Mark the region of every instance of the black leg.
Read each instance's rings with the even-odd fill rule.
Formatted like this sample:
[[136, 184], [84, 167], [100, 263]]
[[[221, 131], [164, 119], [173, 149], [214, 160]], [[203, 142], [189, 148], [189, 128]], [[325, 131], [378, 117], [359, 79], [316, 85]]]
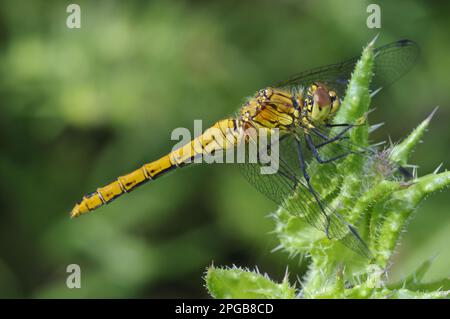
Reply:
[[333, 138], [329, 138], [329, 137], [323, 134], [316, 129], [312, 129], [312, 131], [320, 137], [325, 140], [324, 142], [319, 144], [315, 146], [315, 148], [319, 148], [323, 146], [333, 142], [341, 139], [344, 138], [344, 134], [354, 127], [354, 125], [342, 124], [343, 125], [337, 124], [334, 126], [346, 126], [344, 129], [335, 136]]
[[322, 159], [319, 154], [316, 146], [314, 145], [310, 135], [306, 134], [305, 135], [305, 139], [307, 143], [308, 146], [312, 152], [317, 161], [322, 164], [332, 162], [341, 158], [345, 157], [351, 153], [352, 152], [347, 152], [331, 158], [327, 159]]
[[308, 188], [310, 192], [314, 197], [316, 201], [319, 206], [321, 211], [324, 215], [326, 219], [326, 224], [325, 231], [327, 238], [331, 239], [329, 233], [330, 222], [330, 218], [326, 213], [322, 203], [319, 198], [317, 194], [310, 183], [310, 177], [307, 172], [306, 169], [305, 161], [303, 155], [300, 141], [297, 140], [297, 150], [300, 167], [307, 184]]
[[400, 165], [399, 164], [398, 170], [405, 178], [412, 179], [413, 177], [413, 175], [404, 167]]
[[338, 127], [347, 126], [345, 127], [350, 126], [354, 126], [353, 124], [345, 123], [341, 123], [337, 124], [325, 124], [326, 127]]

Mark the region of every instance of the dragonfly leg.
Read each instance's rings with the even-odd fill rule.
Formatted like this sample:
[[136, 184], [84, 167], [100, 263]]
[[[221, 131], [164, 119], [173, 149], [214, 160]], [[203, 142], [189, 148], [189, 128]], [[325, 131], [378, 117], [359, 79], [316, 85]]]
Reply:
[[346, 152], [337, 156], [327, 159], [322, 159], [319, 154], [317, 148], [318, 147], [314, 145], [312, 140], [310, 136], [306, 134], [305, 136], [305, 140], [306, 140], [308, 146], [312, 152], [317, 161], [322, 164], [331, 162], [339, 159], [345, 157], [351, 153], [352, 152]]
[[412, 179], [414, 177], [413, 174], [412, 174], [404, 167], [400, 165], [399, 164], [398, 170], [405, 178]]
[[296, 140], [297, 144], [297, 150], [300, 167], [307, 184], [308, 188], [310, 192], [314, 197], [316, 201], [319, 206], [321, 211], [324, 215], [326, 219], [326, 223], [325, 232], [328, 239], [331, 239], [329, 232], [330, 222], [330, 218], [326, 213], [323, 204], [319, 198], [318, 194], [316, 192], [312, 186], [310, 182], [310, 177], [306, 170], [306, 166], [302, 150], [301, 144], [299, 140]]
[[354, 124], [344, 123], [339, 123], [337, 124], [327, 124], [324, 126], [329, 127], [340, 127], [344, 126], [346, 127], [350, 126], [354, 126]]
[[333, 142], [341, 139], [344, 138], [344, 134], [354, 127], [354, 125], [350, 124], [330, 124], [326, 126], [346, 126], [344, 129], [335, 136], [333, 138], [329, 138], [316, 129], [312, 129], [312, 131], [320, 137], [325, 140], [325, 141], [315, 146], [315, 148], [319, 148], [323, 146]]

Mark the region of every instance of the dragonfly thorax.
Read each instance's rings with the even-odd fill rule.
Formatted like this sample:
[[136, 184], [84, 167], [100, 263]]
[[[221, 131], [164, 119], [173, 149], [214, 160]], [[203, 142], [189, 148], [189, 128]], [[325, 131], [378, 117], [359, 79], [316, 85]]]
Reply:
[[300, 105], [301, 101], [298, 96], [292, 94], [285, 90], [271, 88], [267, 88], [259, 91], [243, 105], [239, 113], [239, 118], [244, 127], [245, 128], [252, 127], [257, 129], [260, 128], [265, 128], [272, 129], [277, 128], [281, 130], [287, 130], [297, 124], [301, 115], [300, 114], [300, 109], [296, 106]]

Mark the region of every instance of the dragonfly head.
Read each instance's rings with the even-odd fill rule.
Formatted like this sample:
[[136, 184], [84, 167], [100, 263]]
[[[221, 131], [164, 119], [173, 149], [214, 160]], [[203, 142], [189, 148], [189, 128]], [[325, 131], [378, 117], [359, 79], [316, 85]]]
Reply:
[[308, 117], [314, 122], [318, 123], [322, 123], [326, 121], [332, 117], [336, 113], [340, 106], [340, 102], [335, 91], [328, 89], [324, 84], [320, 83], [313, 83], [307, 88], [304, 100], [304, 104]]

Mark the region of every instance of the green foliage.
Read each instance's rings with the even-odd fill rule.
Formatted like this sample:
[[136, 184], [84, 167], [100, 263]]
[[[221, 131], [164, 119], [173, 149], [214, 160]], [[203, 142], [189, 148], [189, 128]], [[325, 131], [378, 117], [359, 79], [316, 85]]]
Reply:
[[208, 268], [205, 278], [207, 288], [210, 294], [215, 298], [256, 298], [261, 299], [265, 298], [290, 299], [294, 298], [297, 290], [289, 284], [287, 274], [283, 279], [282, 283], [278, 284], [269, 279], [267, 275], [260, 274], [259, 271], [251, 271], [235, 267], [228, 269], [223, 269], [212, 266]]
[[[356, 226], [371, 250], [372, 256], [368, 258], [359, 255], [345, 247], [336, 239], [328, 240], [325, 235], [308, 224], [300, 217], [292, 214], [281, 206], [274, 215], [276, 226], [275, 231], [280, 241], [280, 247], [291, 256], [300, 255], [307, 255], [310, 259], [308, 272], [301, 282], [300, 296], [306, 298], [442, 298], [449, 294], [449, 280], [445, 279], [430, 283], [424, 283], [423, 278], [431, 263], [430, 259], [406, 279], [396, 284], [387, 284], [387, 272], [402, 233], [412, 214], [420, 203], [426, 196], [447, 188], [450, 184], [450, 172], [434, 173], [407, 181], [394, 177], [393, 161], [403, 165], [408, 164], [408, 158], [428, 126], [432, 116], [429, 116], [402, 142], [370, 156], [350, 155], [337, 165], [335, 174], [330, 174], [330, 170], [321, 169], [320, 164], [312, 163], [308, 169], [314, 172], [312, 182], [321, 195], [331, 202], [334, 207], [340, 207], [339, 212], [348, 221]], [[286, 278], [281, 285], [275, 284], [265, 277], [236, 268], [221, 270], [211, 267], [206, 277], [207, 287], [213, 297], [220, 298], [252, 297], [287, 298], [294, 294], [279, 293], [289, 286]], [[368, 111], [370, 103], [369, 86], [374, 58], [372, 42], [365, 48], [353, 74], [340, 110], [335, 119], [335, 123], [354, 123], [360, 121]], [[354, 128], [350, 135], [350, 141], [356, 144], [365, 146], [369, 144], [368, 138], [369, 128], [367, 123]], [[295, 194], [285, 203], [297, 200]]]

